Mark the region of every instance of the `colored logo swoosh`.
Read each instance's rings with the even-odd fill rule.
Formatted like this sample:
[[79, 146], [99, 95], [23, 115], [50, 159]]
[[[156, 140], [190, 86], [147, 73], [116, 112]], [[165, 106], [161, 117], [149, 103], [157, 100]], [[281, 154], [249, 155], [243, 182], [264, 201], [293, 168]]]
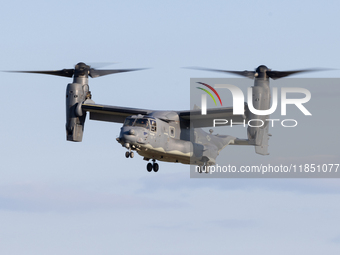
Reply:
[[[215, 94], [218, 98], [221, 105], [222, 107], [222, 102], [220, 97], [216, 90], [211, 86], [207, 84], [200, 82], [196, 82], [207, 87], [215, 93]], [[217, 105], [216, 101], [212, 94], [207, 90], [199, 87], [197, 87], [197, 88], [202, 90], [209, 94], [212, 98], [215, 104], [216, 105]]]

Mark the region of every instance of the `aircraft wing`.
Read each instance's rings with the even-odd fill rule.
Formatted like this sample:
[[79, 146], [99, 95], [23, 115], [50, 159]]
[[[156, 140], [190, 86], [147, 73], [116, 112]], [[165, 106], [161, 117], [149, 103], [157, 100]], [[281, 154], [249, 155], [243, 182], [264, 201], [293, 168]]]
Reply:
[[[246, 118], [246, 114], [248, 110], [247, 104], [245, 104], [245, 114], [241, 115], [233, 115], [233, 108], [231, 107], [220, 108], [210, 109], [207, 110], [207, 115], [201, 115], [201, 110], [199, 109], [192, 110], [186, 111], [182, 111], [176, 112], [182, 120], [183, 119], [188, 127], [198, 128], [203, 127], [212, 127], [214, 119], [219, 119], [228, 121], [227, 125], [230, 125], [232, 119], [233, 125], [238, 125], [243, 123]], [[155, 111], [152, 110], [113, 106], [104, 105], [96, 104], [91, 100], [86, 100], [82, 105], [82, 110], [90, 112], [90, 119], [92, 120], [121, 123], [124, 123], [126, 117], [139, 114], [143, 115], [147, 115]]]
[[137, 115], [139, 114], [146, 115], [154, 111], [149, 110], [133, 108], [124, 107], [112, 106], [96, 104], [91, 100], [88, 100], [83, 103], [82, 108], [85, 112], [86, 111], [90, 112], [90, 119], [93, 120], [112, 122], [120, 123], [124, 123], [126, 117], [133, 115]]
[[227, 107], [211, 109], [207, 109], [207, 115], [201, 115], [201, 109], [196, 109], [188, 111], [182, 111], [178, 112], [179, 117], [190, 122], [190, 127], [196, 128], [209, 127], [213, 127], [214, 119], [220, 119], [219, 123], [223, 122], [228, 121], [226, 125], [230, 125], [232, 120], [233, 125], [238, 125], [243, 124], [247, 117], [248, 107], [245, 102], [245, 110], [243, 115], [233, 115], [233, 107]]

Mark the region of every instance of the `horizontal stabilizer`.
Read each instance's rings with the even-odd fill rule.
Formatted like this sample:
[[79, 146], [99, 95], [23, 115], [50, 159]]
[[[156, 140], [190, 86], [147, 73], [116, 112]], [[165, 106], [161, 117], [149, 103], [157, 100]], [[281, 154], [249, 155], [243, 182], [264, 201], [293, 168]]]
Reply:
[[249, 142], [249, 140], [247, 139], [241, 139], [237, 138], [233, 141], [234, 142], [230, 144], [237, 145], [250, 145]]

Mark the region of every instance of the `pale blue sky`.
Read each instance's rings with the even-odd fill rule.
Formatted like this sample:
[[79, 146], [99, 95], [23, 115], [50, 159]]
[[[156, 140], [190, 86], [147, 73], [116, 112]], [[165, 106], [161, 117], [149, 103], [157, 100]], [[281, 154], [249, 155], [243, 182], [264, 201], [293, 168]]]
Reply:
[[[86, 121], [83, 143], [65, 142], [65, 88], [70, 79], [51, 76], [5, 73], [1, 73], [2, 111], [2, 124], [0, 128], [1, 153], [0, 190], [0, 254], [262, 254], [340, 254], [339, 210], [340, 184], [338, 180], [234, 179], [189, 179], [189, 166], [161, 162], [158, 174], [146, 172], [145, 163], [140, 156], [128, 160], [124, 157], [125, 149], [115, 141], [120, 129], [119, 124]], [[94, 101], [98, 103], [151, 109], [184, 110], [189, 108], [189, 86], [191, 77], [227, 77], [220, 74], [180, 69], [184, 66], [198, 66], [234, 70], [251, 70], [261, 64], [277, 70], [319, 67], [340, 69], [339, 58], [340, 35], [338, 31], [340, 5], [337, 1], [110, 1], [10, 1], [2, 3], [0, 11], [1, 31], [0, 47], [1, 55], [0, 70], [45, 70], [70, 68], [78, 62], [119, 62], [109, 67], [124, 68], [153, 67], [149, 70], [108, 76], [89, 80]], [[340, 77], [340, 70], [304, 75], [298, 77]], [[321, 128], [320, 133], [335, 130], [331, 122]], [[232, 158], [243, 150], [234, 147], [228, 149]], [[338, 89], [329, 100], [339, 101]], [[247, 150], [250, 159], [257, 159], [253, 150]], [[270, 146], [273, 154], [278, 145], [274, 143]], [[336, 146], [333, 153], [339, 158], [339, 152]]]

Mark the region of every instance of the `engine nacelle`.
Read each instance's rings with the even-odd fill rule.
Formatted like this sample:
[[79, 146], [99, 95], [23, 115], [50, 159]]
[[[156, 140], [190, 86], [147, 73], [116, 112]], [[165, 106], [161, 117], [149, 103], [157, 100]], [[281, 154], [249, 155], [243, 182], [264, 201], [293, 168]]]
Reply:
[[[268, 130], [269, 124], [265, 119], [269, 119], [269, 115], [257, 115], [249, 111], [248, 116], [247, 115], [248, 120], [255, 120], [251, 122], [251, 127], [249, 124], [247, 130], [248, 136], [248, 140], [249, 138], [251, 144], [255, 146], [256, 153], [263, 155], [268, 155]], [[271, 98], [269, 84], [269, 80], [258, 79], [260, 80], [255, 80], [255, 85], [252, 89], [252, 103], [254, 108], [260, 110], [265, 110], [270, 109], [270, 104]]]
[[86, 112], [83, 112], [81, 108], [82, 103], [85, 101], [88, 90], [88, 84], [83, 85], [78, 83], [71, 83], [67, 85], [66, 94], [66, 133], [68, 141], [81, 142], [82, 140], [86, 116]]

